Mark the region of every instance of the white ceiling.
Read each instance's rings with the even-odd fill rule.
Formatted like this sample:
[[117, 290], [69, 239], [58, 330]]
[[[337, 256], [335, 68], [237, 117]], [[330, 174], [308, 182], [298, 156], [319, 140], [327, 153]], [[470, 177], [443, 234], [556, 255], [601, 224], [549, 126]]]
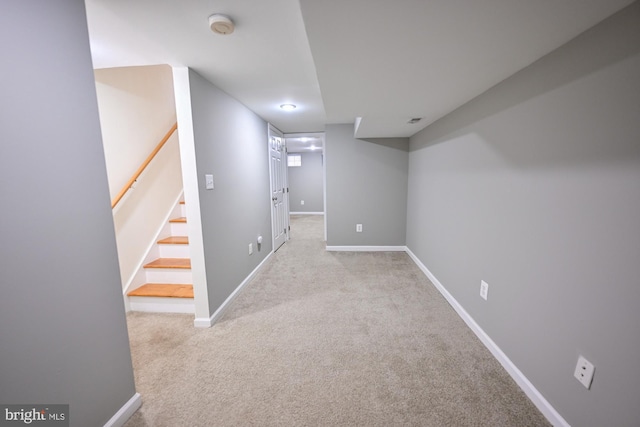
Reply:
[[[410, 136], [634, 1], [621, 0], [267, 0], [86, 0], [93, 60], [96, 68], [160, 64], [190, 67], [286, 133], [323, 131], [325, 123], [354, 123], [360, 117], [356, 135], [360, 138]], [[214, 13], [228, 14], [236, 22], [236, 32], [227, 36], [214, 35], [208, 28], [207, 17]], [[290, 114], [279, 109], [282, 103], [294, 103], [299, 107]], [[418, 124], [410, 125], [405, 122], [414, 117], [423, 118]]]
[[285, 135], [287, 150], [289, 153], [312, 152], [323, 152], [324, 148], [324, 133], [290, 133]]
[[[168, 64], [174, 66], [188, 66], [229, 94], [284, 132], [324, 131], [325, 115], [312, 57], [309, 49], [298, 1], [291, 0], [85, 0], [94, 68], [105, 68], [138, 65]], [[236, 22], [235, 32], [225, 36], [214, 34], [208, 27], [208, 17], [215, 13], [227, 14]], [[294, 111], [287, 113], [278, 107], [285, 103], [293, 103], [298, 106]]]
[[[302, 11], [323, 97], [328, 122], [346, 123], [362, 117], [357, 133], [358, 138], [410, 136], [571, 39], [632, 1], [624, 0], [419, 0], [385, 1], [357, 0], [301, 0]], [[414, 116], [424, 119], [412, 126], [406, 122]]]

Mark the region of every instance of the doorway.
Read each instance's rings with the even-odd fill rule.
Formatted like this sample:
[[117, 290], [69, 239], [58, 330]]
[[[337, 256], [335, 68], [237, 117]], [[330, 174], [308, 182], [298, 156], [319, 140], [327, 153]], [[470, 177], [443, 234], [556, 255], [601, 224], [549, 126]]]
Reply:
[[324, 226], [324, 238], [326, 242], [326, 197], [325, 184], [326, 168], [324, 150], [325, 134], [321, 132], [309, 132], [305, 133], [290, 133], [284, 135], [286, 144], [288, 166], [287, 171], [288, 192], [290, 215], [322, 215]]

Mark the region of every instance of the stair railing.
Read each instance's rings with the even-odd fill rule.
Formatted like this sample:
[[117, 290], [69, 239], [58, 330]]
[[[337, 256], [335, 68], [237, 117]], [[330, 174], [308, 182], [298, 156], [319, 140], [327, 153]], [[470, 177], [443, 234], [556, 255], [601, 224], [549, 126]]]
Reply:
[[151, 153], [127, 182], [123, 187], [118, 194], [112, 201], [111, 205], [112, 209], [115, 207], [137, 180], [142, 173], [176, 130], [177, 128], [177, 123], [175, 123], [165, 135], [163, 138]]

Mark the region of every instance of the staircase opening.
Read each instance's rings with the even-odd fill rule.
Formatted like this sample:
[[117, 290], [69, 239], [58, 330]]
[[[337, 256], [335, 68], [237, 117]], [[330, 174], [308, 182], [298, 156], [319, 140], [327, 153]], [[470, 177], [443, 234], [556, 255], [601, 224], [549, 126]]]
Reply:
[[145, 311], [195, 313], [185, 206], [183, 196], [182, 174], [176, 118], [172, 68], [167, 65], [95, 69], [96, 89], [113, 213], [121, 275], [123, 297], [128, 311]]

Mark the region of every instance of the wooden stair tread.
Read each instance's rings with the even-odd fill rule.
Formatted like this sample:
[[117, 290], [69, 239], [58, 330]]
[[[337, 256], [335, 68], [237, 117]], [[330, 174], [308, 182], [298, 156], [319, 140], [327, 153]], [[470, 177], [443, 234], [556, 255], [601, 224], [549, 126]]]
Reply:
[[162, 239], [157, 242], [159, 244], [189, 244], [188, 237], [189, 236], [171, 236], [166, 238]]
[[184, 205], [185, 203], [185, 201], [183, 200], [178, 203]]
[[148, 283], [126, 294], [129, 296], [152, 297], [183, 298], [194, 298], [193, 286], [188, 284], [168, 284]]
[[185, 223], [187, 222], [186, 217], [180, 217], [178, 218], [170, 219], [169, 222], [172, 223]]
[[191, 267], [191, 262], [190, 258], [159, 258], [145, 265], [144, 264], [144, 268], [167, 268], [190, 269]]

